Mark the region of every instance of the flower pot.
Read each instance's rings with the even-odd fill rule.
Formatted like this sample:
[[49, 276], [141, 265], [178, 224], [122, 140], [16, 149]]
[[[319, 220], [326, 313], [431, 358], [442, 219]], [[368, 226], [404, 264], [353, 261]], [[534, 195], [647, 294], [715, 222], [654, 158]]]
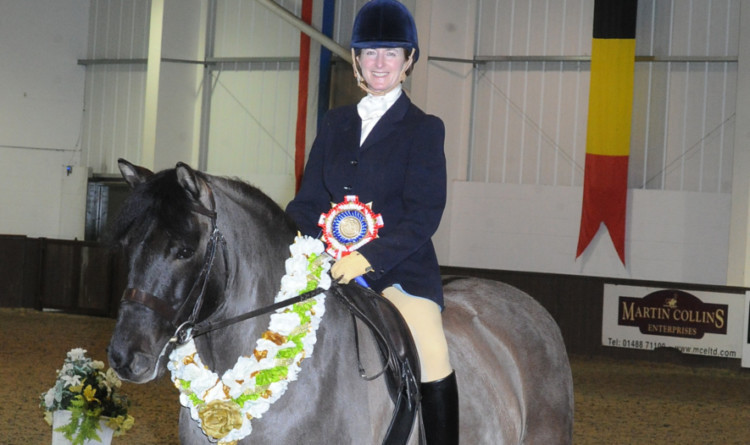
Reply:
[[[72, 443], [63, 434], [55, 429], [69, 424], [72, 416], [71, 412], [67, 410], [60, 410], [53, 412], [53, 420], [52, 445], [69, 445]], [[93, 440], [85, 440], [83, 445], [107, 445], [111, 444], [114, 430], [107, 426], [106, 423], [107, 418], [102, 418], [99, 422], [100, 429], [97, 431], [97, 435], [100, 437], [101, 441]]]

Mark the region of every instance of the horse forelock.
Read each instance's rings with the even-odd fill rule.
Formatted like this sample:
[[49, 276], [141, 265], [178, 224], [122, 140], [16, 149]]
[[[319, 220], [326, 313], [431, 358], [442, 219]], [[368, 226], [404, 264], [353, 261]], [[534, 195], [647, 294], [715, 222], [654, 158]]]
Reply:
[[154, 224], [173, 236], [184, 238], [190, 233], [194, 226], [191, 216], [193, 205], [187, 194], [177, 181], [175, 170], [166, 170], [156, 174], [147, 181], [134, 188], [124, 203], [111, 228], [108, 241], [112, 244], [124, 244], [131, 233], [145, 233], [144, 229], [148, 226]]

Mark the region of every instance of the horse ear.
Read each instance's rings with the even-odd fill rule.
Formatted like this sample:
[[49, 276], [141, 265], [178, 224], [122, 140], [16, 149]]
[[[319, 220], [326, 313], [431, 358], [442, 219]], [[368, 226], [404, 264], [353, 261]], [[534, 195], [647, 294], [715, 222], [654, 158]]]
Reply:
[[153, 175], [152, 171], [144, 167], [137, 166], [123, 159], [121, 157], [118, 161], [118, 166], [123, 177], [130, 187], [134, 188], [138, 185], [146, 181], [149, 177]]
[[193, 200], [197, 201], [205, 208], [209, 210], [215, 210], [211, 199], [209, 187], [204, 178], [200, 176], [197, 172], [185, 163], [179, 162], [176, 166], [176, 171], [178, 183], [185, 189]]

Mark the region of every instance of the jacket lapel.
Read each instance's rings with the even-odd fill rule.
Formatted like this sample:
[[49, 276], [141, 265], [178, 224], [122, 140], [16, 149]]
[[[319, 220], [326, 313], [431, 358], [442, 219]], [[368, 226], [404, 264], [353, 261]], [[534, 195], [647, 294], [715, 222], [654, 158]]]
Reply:
[[360, 139], [362, 122], [357, 112], [356, 106], [352, 106], [352, 111], [346, 114], [346, 120], [344, 121], [337, 139], [340, 142], [336, 145], [343, 149], [346, 147], [359, 147], [359, 143]]
[[370, 146], [375, 144], [393, 132], [397, 127], [397, 123], [403, 119], [408, 109], [411, 102], [404, 91], [397, 100], [385, 114], [381, 118], [374, 127], [360, 148], [364, 150]]

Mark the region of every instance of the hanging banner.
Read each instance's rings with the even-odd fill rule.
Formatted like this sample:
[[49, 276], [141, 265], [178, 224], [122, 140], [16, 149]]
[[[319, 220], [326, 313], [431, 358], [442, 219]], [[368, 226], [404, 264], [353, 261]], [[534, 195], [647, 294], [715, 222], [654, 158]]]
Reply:
[[625, 230], [628, 166], [630, 142], [635, 54], [635, 36], [637, 0], [595, 0], [594, 15], [585, 165], [584, 176], [582, 212], [576, 258], [584, 252], [603, 223], [608, 231], [621, 262], [625, 265]]
[[743, 356], [743, 336], [746, 321], [745, 294], [739, 294], [681, 290], [605, 284], [604, 292], [602, 328], [602, 344], [606, 346], [648, 350], [665, 347], [678, 349], [681, 353], [738, 359]]

